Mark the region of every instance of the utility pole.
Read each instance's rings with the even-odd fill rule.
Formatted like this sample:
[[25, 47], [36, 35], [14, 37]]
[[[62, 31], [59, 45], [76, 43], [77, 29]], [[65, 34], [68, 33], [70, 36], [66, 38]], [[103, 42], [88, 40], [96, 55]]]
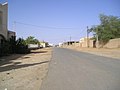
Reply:
[[16, 24], [15, 26], [16, 22], [14, 20], [13, 25], [13, 31], [15, 31], [15, 28]]
[[96, 36], [96, 40], [97, 48], [99, 48], [99, 44], [98, 35], [98, 28], [95, 29], [97, 29], [96, 32], [97, 30]]
[[16, 31], [16, 22], [14, 20], [13, 25], [13, 31]]
[[71, 41], [71, 35], [70, 37], [70, 43]]
[[88, 41], [89, 37], [89, 30], [87, 25], [87, 46], [89, 49], [89, 39]]
[[15, 37], [16, 35], [16, 22], [14, 20], [13, 25], [13, 30], [15, 33]]
[[70, 42], [69, 40], [68, 45], [71, 45], [71, 35], [70, 37]]

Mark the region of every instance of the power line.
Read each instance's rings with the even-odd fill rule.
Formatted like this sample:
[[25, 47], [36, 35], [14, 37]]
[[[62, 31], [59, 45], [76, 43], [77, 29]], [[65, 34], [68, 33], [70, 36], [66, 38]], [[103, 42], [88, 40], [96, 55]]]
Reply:
[[16, 23], [24, 25], [36, 27], [41, 28], [54, 29], [79, 29], [81, 28], [77, 28], [67, 27], [55, 27], [51, 26], [53, 27], [49, 26], [42, 26], [30, 24], [20, 22], [16, 22]]

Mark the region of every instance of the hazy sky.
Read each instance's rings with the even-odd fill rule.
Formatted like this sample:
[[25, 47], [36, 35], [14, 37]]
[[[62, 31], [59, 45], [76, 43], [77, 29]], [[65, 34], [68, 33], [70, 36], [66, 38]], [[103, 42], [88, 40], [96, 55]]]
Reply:
[[[21, 37], [25, 38], [31, 35], [31, 36], [35, 36], [37, 39], [47, 41], [51, 43], [56, 43], [65, 41], [69, 40], [69, 39], [71, 35], [72, 40], [78, 40], [82, 37], [85, 37], [86, 35], [86, 26], [92, 27], [90, 26], [95, 25], [96, 25], [100, 23], [99, 20], [99, 15], [100, 13], [104, 13], [105, 15], [109, 15], [120, 16], [120, 0], [8, 0], [9, 7], [8, 22], [8, 26], [9, 30], [13, 30], [13, 22], [16, 21], [15, 30], [17, 34], [17, 37]], [[6, 0], [0, 0], [2, 2]], [[32, 25], [27, 25], [30, 24]]]

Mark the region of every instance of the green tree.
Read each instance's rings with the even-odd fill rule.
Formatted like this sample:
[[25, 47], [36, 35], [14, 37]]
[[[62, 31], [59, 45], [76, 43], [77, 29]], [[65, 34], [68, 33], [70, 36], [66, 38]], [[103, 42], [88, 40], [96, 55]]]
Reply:
[[100, 14], [100, 25], [94, 26], [89, 30], [93, 32], [95, 37], [98, 35], [98, 39], [100, 42], [101, 43], [105, 44], [107, 42], [111, 39], [118, 38], [120, 38], [120, 18], [115, 16], [109, 16], [102, 14]]
[[12, 36], [8, 41], [9, 41], [10, 48], [9, 49], [10, 53], [15, 53], [16, 43], [16, 36]]
[[0, 56], [8, 55], [10, 52], [10, 45], [8, 40], [5, 40], [1, 46], [0, 53], [1, 55]]
[[26, 41], [25, 39], [26, 43], [27, 44], [39, 44], [39, 40], [35, 39], [36, 38], [32, 36], [28, 36], [30, 37], [27, 37]]
[[27, 48], [29, 47], [27, 46], [25, 40], [21, 38], [19, 38], [18, 40], [17, 38], [16, 45], [16, 53], [22, 54], [29, 53], [31, 51]]

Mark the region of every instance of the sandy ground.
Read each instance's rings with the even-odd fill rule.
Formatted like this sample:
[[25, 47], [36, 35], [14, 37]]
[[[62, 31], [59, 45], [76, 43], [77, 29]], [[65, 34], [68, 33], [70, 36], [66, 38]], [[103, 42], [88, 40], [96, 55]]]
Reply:
[[108, 57], [119, 59], [120, 59], [120, 48], [114, 49], [101, 48], [97, 49], [99, 48], [86, 48], [74, 47], [70, 46], [68, 47], [64, 47], [67, 48], [75, 50], [89, 53], [98, 55]]
[[24, 55], [17, 54], [13, 55], [0, 58], [0, 90], [40, 90], [41, 83], [46, 74], [48, 70], [49, 61], [51, 60], [51, 52], [52, 54], [51, 48], [44, 48], [46, 49], [41, 49], [32, 51], [32, 53]]

